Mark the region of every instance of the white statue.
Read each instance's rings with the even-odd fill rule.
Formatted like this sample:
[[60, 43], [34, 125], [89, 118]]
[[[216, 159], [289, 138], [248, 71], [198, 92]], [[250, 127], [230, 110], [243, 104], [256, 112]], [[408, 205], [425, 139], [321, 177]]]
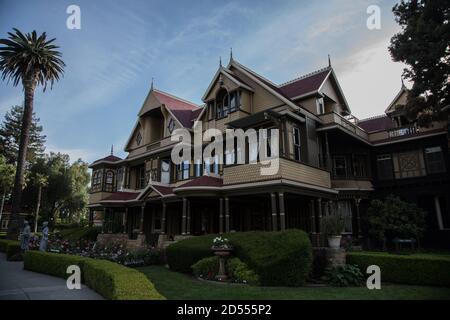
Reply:
[[24, 227], [21, 236], [21, 247], [22, 251], [27, 251], [29, 248], [29, 242], [31, 234], [31, 229], [28, 221], [25, 220], [24, 223]]

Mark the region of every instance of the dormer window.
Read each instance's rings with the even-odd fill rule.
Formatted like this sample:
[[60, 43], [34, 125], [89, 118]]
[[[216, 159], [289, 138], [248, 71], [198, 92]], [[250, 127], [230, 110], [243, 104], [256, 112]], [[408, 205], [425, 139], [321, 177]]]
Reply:
[[325, 113], [324, 100], [323, 98], [319, 98], [316, 100], [317, 108], [317, 114], [323, 114]]
[[142, 140], [142, 136], [140, 130], [137, 135], [135, 140], [138, 146], [141, 144]]
[[173, 131], [175, 127], [175, 123], [173, 118], [170, 118], [169, 122], [168, 123], [168, 129], [170, 134], [172, 134]]

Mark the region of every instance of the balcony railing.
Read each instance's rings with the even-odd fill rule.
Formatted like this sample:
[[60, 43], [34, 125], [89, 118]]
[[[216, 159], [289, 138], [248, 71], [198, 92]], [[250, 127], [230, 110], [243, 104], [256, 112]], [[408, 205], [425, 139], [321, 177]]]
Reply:
[[388, 134], [389, 138], [400, 137], [400, 136], [411, 135], [418, 133], [418, 129], [416, 125], [415, 124], [411, 124], [413, 125], [410, 125], [398, 128], [395, 128], [388, 130]]
[[337, 113], [336, 112], [333, 112], [321, 115], [320, 116], [321, 120], [322, 120], [324, 125], [328, 125], [333, 124], [345, 129], [346, 130], [365, 140], [368, 140], [368, 134], [362, 129], [358, 126]]

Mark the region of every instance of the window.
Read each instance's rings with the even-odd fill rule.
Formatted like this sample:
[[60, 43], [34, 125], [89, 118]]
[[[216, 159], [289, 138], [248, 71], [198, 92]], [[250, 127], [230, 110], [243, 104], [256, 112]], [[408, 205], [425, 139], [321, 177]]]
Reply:
[[318, 114], [322, 114], [325, 113], [324, 102], [323, 98], [319, 98], [316, 100], [317, 112]]
[[228, 93], [225, 89], [221, 89], [218, 93], [216, 97], [216, 110], [217, 108], [216, 114], [216, 118], [219, 119], [227, 116], [229, 112], [229, 97]]
[[334, 156], [333, 160], [334, 168], [334, 175], [337, 177], [346, 177], [347, 175], [347, 164], [346, 157], [344, 156]]
[[122, 167], [118, 169], [117, 168], [116, 181], [116, 185], [118, 190], [122, 190], [124, 186], [124, 168]]
[[165, 160], [161, 160], [161, 183], [168, 184], [170, 183], [170, 160], [164, 159]]
[[172, 134], [173, 131], [175, 127], [175, 123], [173, 118], [170, 118], [169, 122], [168, 123], [168, 129], [170, 134]]
[[194, 166], [194, 171], [195, 177], [200, 177], [202, 175], [202, 171], [201, 160], [197, 160]]
[[137, 189], [141, 189], [145, 188], [146, 184], [146, 177], [145, 166], [143, 165], [136, 168], [137, 177], [136, 182], [136, 187]]
[[385, 154], [383, 155], [378, 155], [377, 158], [377, 165], [378, 179], [381, 180], [386, 180], [393, 179], [393, 169], [392, 158], [390, 154]]
[[433, 147], [425, 148], [425, 155], [427, 170], [428, 174], [432, 174], [444, 172], [446, 171], [445, 166], [444, 159], [441, 147], [440, 146], [437, 146]]
[[353, 161], [354, 175], [357, 177], [366, 177], [367, 175], [367, 171], [366, 167], [367, 159], [366, 155], [356, 154], [353, 157]]
[[106, 174], [105, 187], [105, 191], [108, 192], [113, 192], [114, 186], [114, 173], [112, 170], [108, 170]]
[[176, 165], [176, 170], [177, 180], [184, 180], [189, 178], [189, 161], [184, 161], [183, 163]]
[[135, 140], [138, 146], [141, 144], [142, 138], [141, 132], [139, 131], [136, 137], [136, 140]]
[[294, 152], [294, 156], [295, 160], [300, 161], [301, 159], [301, 139], [300, 128], [296, 127], [293, 127], [293, 138]]
[[94, 172], [92, 182], [92, 191], [95, 192], [100, 191], [101, 189], [102, 178], [102, 174], [101, 170], [98, 170]]
[[338, 212], [342, 215], [344, 222], [344, 233], [352, 233], [352, 203], [349, 201], [339, 201], [337, 202], [338, 208], [337, 206]]
[[230, 93], [230, 113], [238, 110], [240, 106], [240, 92], [238, 91], [234, 91]]

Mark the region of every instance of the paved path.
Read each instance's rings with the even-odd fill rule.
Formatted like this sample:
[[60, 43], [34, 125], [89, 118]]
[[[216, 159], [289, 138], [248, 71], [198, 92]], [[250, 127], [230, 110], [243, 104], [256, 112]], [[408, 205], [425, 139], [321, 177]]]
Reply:
[[81, 290], [69, 290], [66, 286], [66, 280], [48, 275], [23, 270], [23, 262], [12, 262], [6, 261], [6, 257], [4, 253], [0, 253], [0, 300], [99, 300], [103, 299], [100, 295], [82, 284]]

